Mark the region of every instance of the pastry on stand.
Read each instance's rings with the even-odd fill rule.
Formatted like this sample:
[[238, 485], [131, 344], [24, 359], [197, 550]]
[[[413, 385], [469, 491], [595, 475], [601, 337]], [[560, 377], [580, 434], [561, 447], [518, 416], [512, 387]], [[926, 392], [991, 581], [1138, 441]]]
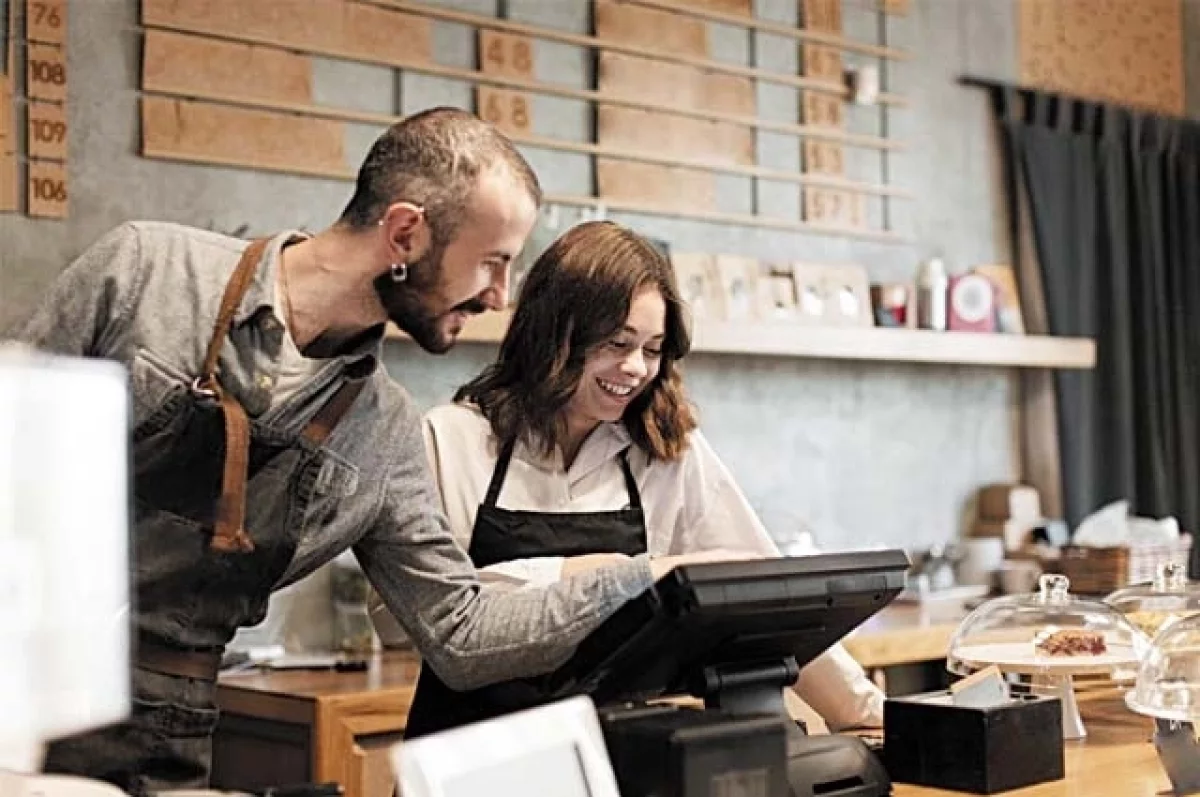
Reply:
[[1007, 677], [1028, 683], [1030, 692], [1060, 697], [1062, 705], [1064, 739], [1084, 739], [1086, 734], [1075, 697], [1076, 679], [1130, 682], [1136, 677], [1138, 663], [1150, 644], [1148, 638], [1112, 607], [1100, 601], [1083, 600], [1070, 595], [1068, 578], [1060, 575], [1042, 575], [1037, 592], [1003, 597], [982, 604], [964, 619], [950, 641], [947, 668], [951, 673], [965, 677], [989, 665], [996, 665]]
[[1117, 589], [1103, 600], [1125, 615], [1129, 621], [1150, 638], [1171, 623], [1200, 613], [1200, 582], [1188, 580], [1185, 563], [1171, 561], [1159, 565], [1154, 580]]

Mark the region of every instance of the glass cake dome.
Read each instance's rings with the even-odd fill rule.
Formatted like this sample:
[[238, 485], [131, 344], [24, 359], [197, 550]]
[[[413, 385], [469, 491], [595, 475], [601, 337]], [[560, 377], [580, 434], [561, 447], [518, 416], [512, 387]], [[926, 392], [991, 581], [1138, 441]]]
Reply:
[[1168, 625], [1177, 621], [1200, 613], [1200, 582], [1188, 581], [1185, 565], [1171, 562], [1161, 565], [1153, 581], [1133, 585], [1117, 590], [1105, 598], [1105, 602], [1123, 614], [1136, 627], [1151, 638]]
[[1126, 703], [1132, 709], [1140, 713], [1161, 719], [1183, 722], [1200, 720], [1200, 615], [1168, 623], [1155, 637], [1140, 665], [1135, 686], [1126, 695]]
[[1063, 575], [1042, 575], [1036, 592], [998, 598], [980, 605], [963, 620], [950, 641], [947, 668], [950, 672], [966, 676], [993, 663], [1006, 673], [1033, 675], [1060, 674], [1109, 676], [1117, 680], [1128, 680], [1135, 676], [1138, 662], [1147, 649], [1148, 639], [1112, 606], [1100, 601], [1079, 599], [1069, 593], [1069, 580]]

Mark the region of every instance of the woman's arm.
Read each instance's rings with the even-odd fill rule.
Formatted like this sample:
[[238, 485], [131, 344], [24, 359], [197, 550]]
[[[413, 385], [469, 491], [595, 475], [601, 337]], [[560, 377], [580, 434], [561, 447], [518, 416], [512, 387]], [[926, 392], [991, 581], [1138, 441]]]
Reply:
[[[683, 470], [685, 502], [682, 527], [676, 530], [672, 551], [682, 553], [700, 549], [719, 548], [753, 551], [764, 556], [779, 556], [778, 549], [728, 470], [698, 430], [693, 435]], [[793, 688], [806, 703], [821, 715], [832, 730], [882, 725], [884, 695], [867, 677], [860, 665], [838, 643], [803, 667], [799, 678]]]

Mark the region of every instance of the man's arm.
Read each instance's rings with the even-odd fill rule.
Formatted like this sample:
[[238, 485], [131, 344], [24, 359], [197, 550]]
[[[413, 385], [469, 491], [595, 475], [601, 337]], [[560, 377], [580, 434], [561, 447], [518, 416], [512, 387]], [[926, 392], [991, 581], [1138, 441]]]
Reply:
[[595, 570], [544, 588], [510, 591], [481, 586], [470, 560], [448, 530], [428, 467], [417, 417], [398, 421], [397, 441], [384, 512], [373, 529], [356, 547], [364, 569], [389, 609], [411, 635], [424, 658], [451, 688], [465, 689], [509, 679], [548, 672], [568, 659], [576, 645], [619, 607], [651, 586], [654, 576], [645, 554], [611, 567]]
[[105, 356], [117, 348], [116, 338], [124, 327], [135, 304], [141, 274], [139, 237], [135, 225], [125, 224], [111, 231], [85, 251], [57, 277], [30, 317], [12, 331], [12, 337], [44, 351], [74, 356]]

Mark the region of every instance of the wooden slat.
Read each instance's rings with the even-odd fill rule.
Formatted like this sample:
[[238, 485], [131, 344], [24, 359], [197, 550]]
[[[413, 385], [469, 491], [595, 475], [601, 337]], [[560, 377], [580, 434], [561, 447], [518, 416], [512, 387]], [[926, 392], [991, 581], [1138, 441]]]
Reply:
[[52, 45], [28, 44], [26, 50], [26, 92], [29, 99], [43, 100], [55, 102], [65, 102], [67, 95], [67, 63], [65, 53], [61, 47]]
[[[336, 145], [340, 158], [342, 127], [337, 123], [151, 96], [143, 97], [143, 156], [193, 163], [220, 165], [353, 181], [357, 170], [344, 163], [338, 167], [329, 153]], [[802, 232], [892, 243], [910, 243], [906, 238], [893, 232], [839, 228], [834, 226], [803, 223], [796, 220], [696, 210], [685, 211], [644, 200], [567, 195], [547, 195], [546, 203], [693, 219], [718, 224]], [[326, 150], [324, 158], [313, 155], [313, 146]]]
[[652, 203], [567, 195], [546, 196], [546, 203], [584, 207], [603, 208], [608, 211], [618, 211], [644, 215], [683, 218], [723, 225], [799, 232], [817, 235], [830, 235], [841, 238], [851, 238], [896, 244], [912, 244], [912, 240], [895, 232], [866, 229], [849, 229], [833, 226], [808, 223], [790, 219], [721, 212], [707, 212], [694, 210], [682, 211], [656, 205]]
[[[30, 41], [60, 45], [65, 44], [67, 27], [67, 13], [66, 0], [26, 0], [26, 38]], [[14, 5], [18, 0], [8, 0], [10, 5]]]
[[207, 103], [147, 96], [142, 98], [142, 155], [213, 164], [243, 165], [267, 170], [334, 177], [345, 177], [353, 174], [344, 156], [344, 126], [338, 122], [229, 107]]
[[753, 4], [752, 0], [690, 0], [691, 5], [700, 8], [742, 16], [747, 16], [753, 14]]
[[0, 154], [0, 212], [14, 212], [19, 209], [18, 190], [17, 158], [15, 153]]
[[68, 217], [69, 201], [69, 191], [67, 167], [63, 163], [32, 161], [28, 167], [27, 192], [27, 215], [34, 217], [62, 219]]
[[[536, 38], [600, 50], [608, 50], [658, 60], [693, 66], [715, 74], [733, 75], [796, 88], [823, 92], [843, 98], [850, 97], [849, 90], [840, 83], [813, 80], [775, 71], [738, 65], [699, 56], [665, 52], [655, 47], [604, 40], [600, 38], [503, 20], [488, 16], [456, 11], [403, 0], [360, 0], [362, 2], [390, 9], [397, 9], [427, 18], [528, 35]], [[890, 106], [906, 106], [908, 101], [901, 96], [884, 92], [878, 96], [878, 104]], [[812, 34], [817, 43], [838, 44], [825, 34]]]
[[621, 148], [636, 152], [656, 153], [669, 152], [676, 156], [690, 157], [716, 163], [747, 165], [754, 163], [753, 139], [746, 130], [716, 123], [702, 122], [666, 114], [618, 108], [601, 108], [597, 115], [597, 138], [606, 147]]
[[524, 79], [534, 79], [534, 62], [533, 41], [527, 36], [503, 33], [487, 30], [480, 30], [479, 37], [480, 71], [492, 75]]
[[[850, 146], [881, 150], [901, 150], [906, 147], [902, 141], [866, 135], [848, 134], [838, 130], [818, 128], [801, 124], [778, 122], [741, 115], [691, 109], [677, 104], [663, 103], [651, 103], [607, 95], [601, 92], [549, 83], [490, 75], [478, 71], [405, 60], [401, 57], [386, 61], [345, 54], [323, 53], [335, 57], [367, 63], [382, 63], [406, 69], [417, 73], [505, 88], [535, 92], [541, 94], [594, 103], [601, 106], [624, 107], [645, 110], [668, 111], [674, 114], [705, 121], [722, 122], [742, 127], [790, 135], [842, 142]], [[248, 33], [231, 32], [217, 35], [227, 40], [272, 46], [281, 46], [274, 38]], [[175, 30], [171, 25], [160, 25], [162, 29]]]
[[853, 52], [894, 60], [907, 60], [910, 55], [905, 51], [858, 41], [835, 35], [805, 30], [794, 26], [763, 20], [734, 13], [728, 13], [705, 7], [703, 3], [682, 2], [682, 0], [621, 0], [634, 5], [670, 12], [714, 22], [747, 28], [793, 39], [798, 41], [829, 45], [844, 51]]
[[12, 212], [18, 209], [16, 140], [12, 93], [10, 80], [5, 77], [0, 79], [0, 212]]
[[64, 105], [33, 101], [27, 105], [27, 132], [28, 154], [30, 158], [66, 161], [68, 154], [68, 118]]
[[[495, 96], [508, 98], [509, 103], [493, 107], [486, 100], [477, 106], [480, 115], [504, 127], [506, 132], [515, 143], [535, 148], [695, 170], [738, 175], [780, 182], [818, 186], [855, 193], [911, 199], [912, 194], [893, 186], [854, 182], [833, 175], [805, 174], [790, 171], [715, 162], [697, 158], [680, 158], [666, 152], [641, 152], [589, 143], [550, 138], [517, 129], [521, 119], [515, 99], [524, 96], [519, 93], [500, 91]], [[246, 100], [238, 97], [236, 92], [217, 89], [203, 89], [190, 93], [189, 97], [259, 109], [290, 112], [316, 118], [388, 127], [402, 119], [398, 116], [315, 105], [262, 99]], [[481, 90], [478, 96], [488, 98], [493, 92]]]
[[310, 53], [330, 55], [399, 66], [431, 61], [431, 39], [428, 19], [377, 6], [334, 0], [271, 0], [267, 2], [248, 2], [244, 0], [142, 0], [142, 20], [144, 25], [201, 33], [295, 48]]
[[711, 174], [693, 170], [655, 166], [625, 161], [600, 158], [596, 163], [597, 191], [602, 202], [650, 203], [665, 210], [688, 211], [713, 211], [715, 207], [715, 184]]
[[606, 52], [599, 55], [597, 76], [598, 88], [606, 95], [635, 99], [665, 107], [679, 105], [698, 110], [711, 110], [719, 113], [749, 116], [755, 115], [756, 97], [753, 83], [743, 78], [708, 74], [690, 67]]
[[532, 124], [532, 107], [528, 97], [524, 93], [481, 86], [476, 89], [476, 111], [479, 116], [495, 126], [515, 141], [531, 134]]
[[313, 98], [312, 58], [275, 48], [244, 44], [151, 29], [145, 32], [143, 57], [142, 88], [146, 90], [202, 97], [218, 94], [237, 100], [264, 100], [292, 103], [311, 103]]
[[[252, 151], [256, 148], [234, 138], [227, 146], [214, 144], [210, 135], [201, 145], [185, 146], [171, 135], [181, 122], [172, 118], [180, 101], [148, 96], [143, 98], [143, 156], [196, 164], [218, 165], [352, 181], [357, 171], [347, 165], [340, 168], [323, 166], [306, 157], [257, 157]], [[600, 208], [646, 215], [684, 218], [724, 225], [791, 231], [900, 244], [912, 243], [907, 238], [891, 232], [871, 230], [847, 230], [786, 219], [693, 210], [682, 211], [650, 202], [574, 195], [546, 195], [545, 203], [581, 207]], [[290, 137], [303, 136], [303, 130], [294, 117], [277, 116], [273, 123], [278, 125], [276, 133]], [[213, 115], [206, 109], [192, 113], [181, 113], [184, 120]], [[275, 115], [230, 109], [222, 110], [259, 117]], [[157, 118], [149, 118], [148, 103]], [[203, 103], [185, 103], [193, 107]], [[167, 122], [156, 121], [167, 116]]]
[[0, 155], [14, 153], [16, 148], [15, 125], [15, 117], [13, 103], [13, 94], [10, 79], [0, 76]]
[[839, 35], [843, 32], [842, 9], [842, 0], [801, 0], [801, 22], [804, 30], [811, 33], [818, 32], [835, 35]]
[[593, 0], [594, 27], [596, 38], [606, 41], [639, 45], [655, 48], [663, 52], [705, 57], [709, 55], [707, 26], [703, 21], [666, 12], [634, 6], [617, 0]]

